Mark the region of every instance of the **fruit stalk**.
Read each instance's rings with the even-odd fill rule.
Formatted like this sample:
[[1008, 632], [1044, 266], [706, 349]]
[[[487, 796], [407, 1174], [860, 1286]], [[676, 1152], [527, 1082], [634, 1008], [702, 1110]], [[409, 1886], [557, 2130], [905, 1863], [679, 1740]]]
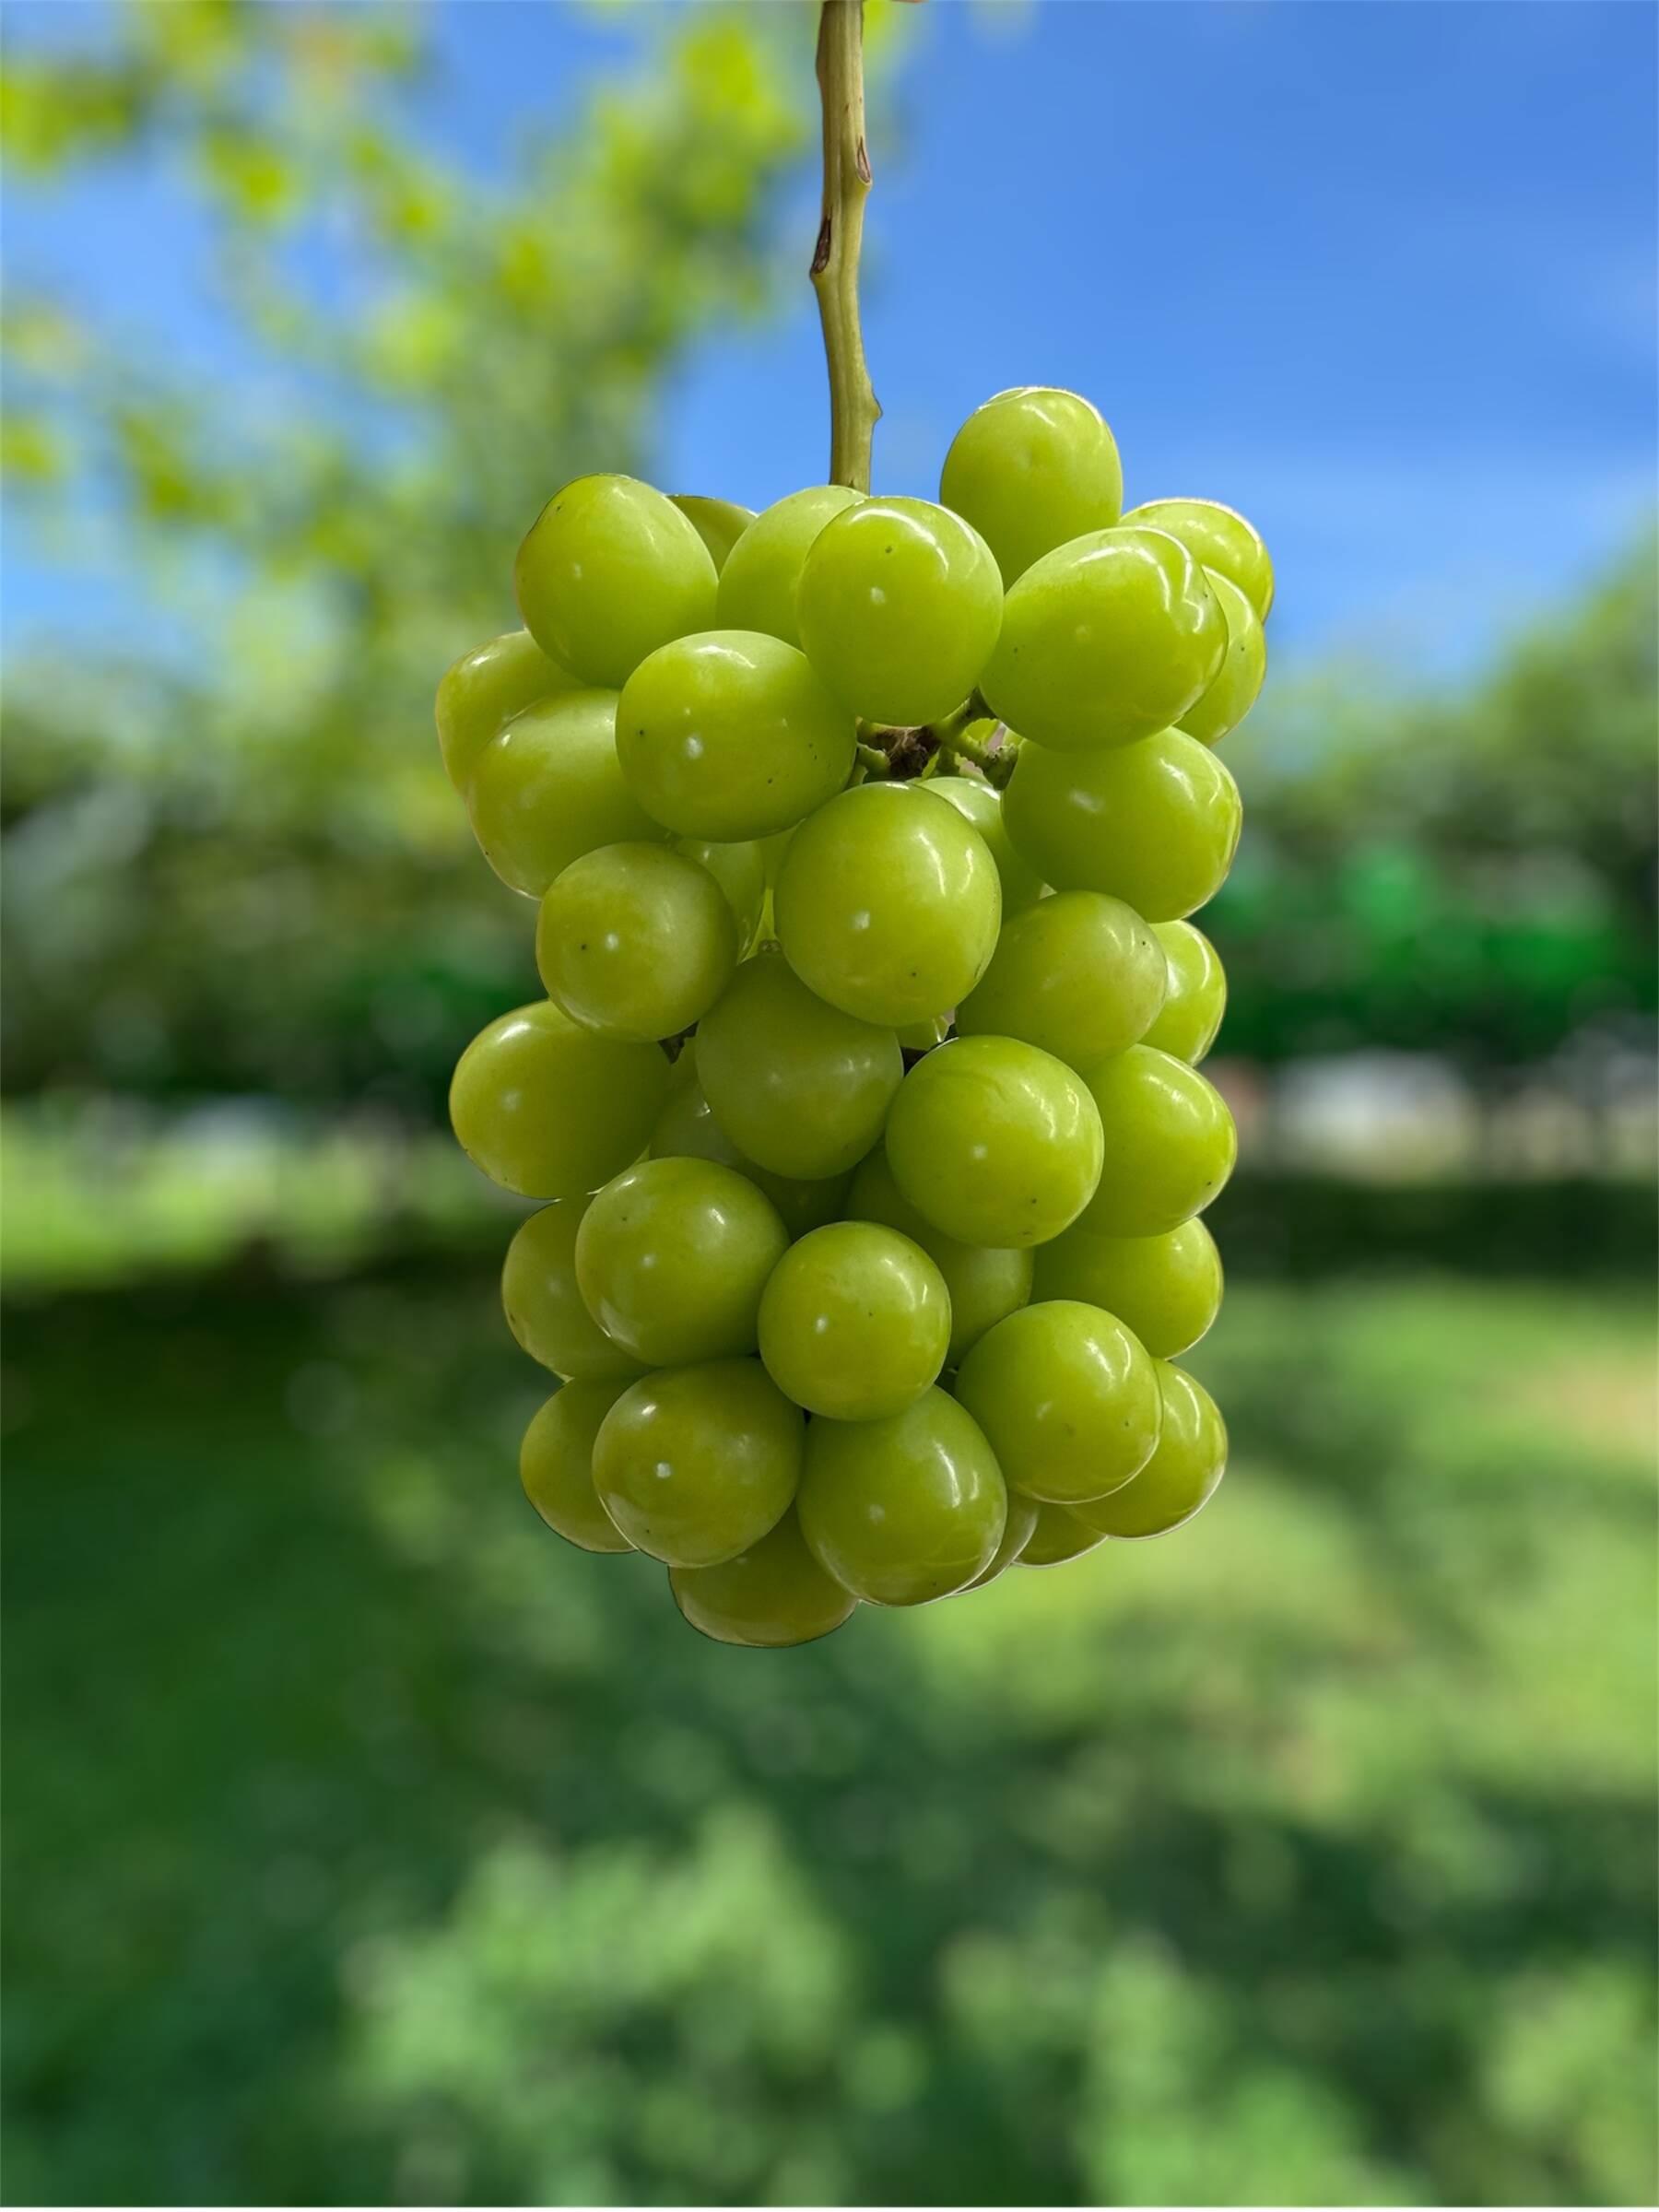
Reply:
[[823, 0], [816, 57], [823, 119], [823, 195], [821, 218], [811, 270], [823, 331], [830, 396], [831, 439], [829, 481], [869, 492], [873, 432], [881, 411], [869, 378], [861, 329], [857, 288], [865, 206], [872, 180], [865, 142], [863, 65], [863, 0]]

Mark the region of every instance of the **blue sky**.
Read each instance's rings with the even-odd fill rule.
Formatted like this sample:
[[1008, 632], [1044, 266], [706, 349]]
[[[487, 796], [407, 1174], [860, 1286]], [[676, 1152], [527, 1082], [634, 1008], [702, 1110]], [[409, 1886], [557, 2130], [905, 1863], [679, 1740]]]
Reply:
[[[1246, 509], [1269, 536], [1280, 571], [1277, 652], [1300, 662], [1344, 652], [1406, 677], [1466, 668], [1606, 560], [1653, 510], [1655, 484], [1655, 10], [1628, 0], [1036, 0], [1028, 7], [931, 0], [915, 23], [888, 145], [877, 144], [866, 250], [866, 338], [886, 418], [878, 434], [876, 488], [931, 494], [952, 428], [979, 399], [1011, 382], [1070, 383], [1098, 400], [1119, 433], [1131, 498], [1206, 492]], [[661, 480], [761, 503], [823, 472], [825, 400], [817, 318], [802, 275], [792, 303], [765, 326], [706, 342], [665, 401]], [[13, 273], [68, 272], [83, 297], [210, 354], [219, 339], [195, 288], [201, 241], [183, 194], [163, 179], [86, 188], [57, 205], [14, 194], [5, 242]], [[633, 43], [630, 24], [534, 0], [450, 0], [438, 18], [445, 60], [432, 125], [482, 162], [501, 144], [503, 95], [531, 114]], [[7, 532], [1, 579], [11, 635], [76, 604], [24, 532]], [[13, 38], [56, 35], [96, 19], [71, 0], [22, 0], [6, 10]], [[814, 218], [810, 179], [803, 179], [798, 215], [805, 260]]]

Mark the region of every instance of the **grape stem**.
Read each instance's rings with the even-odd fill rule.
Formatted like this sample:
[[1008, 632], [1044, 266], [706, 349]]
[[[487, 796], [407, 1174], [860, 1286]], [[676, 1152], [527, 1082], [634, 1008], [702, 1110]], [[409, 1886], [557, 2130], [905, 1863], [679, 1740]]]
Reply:
[[948, 762], [970, 761], [997, 788], [1005, 786], [1013, 771], [1016, 751], [1003, 743], [1004, 728], [998, 722], [989, 743], [971, 735], [971, 725], [994, 718], [977, 693], [952, 714], [931, 724], [900, 727], [860, 722], [859, 761], [868, 773], [898, 780], [920, 776], [936, 753], [944, 755]]
[[865, 142], [863, 59], [863, 0], [823, 0], [816, 55], [823, 120], [823, 196], [821, 220], [810, 271], [822, 323], [830, 397], [831, 438], [829, 480], [867, 493], [870, 488], [873, 433], [881, 411], [869, 378], [862, 336], [857, 286], [865, 200], [872, 182]]

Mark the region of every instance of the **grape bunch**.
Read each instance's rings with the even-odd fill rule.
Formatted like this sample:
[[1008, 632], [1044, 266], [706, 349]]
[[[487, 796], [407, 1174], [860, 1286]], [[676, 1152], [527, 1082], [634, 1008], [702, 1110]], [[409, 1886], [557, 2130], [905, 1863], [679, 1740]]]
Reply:
[[1240, 792], [1215, 750], [1260, 690], [1273, 574], [1262, 539], [1236, 512], [1203, 500], [1159, 500], [1124, 514], [1118, 448], [1097, 409], [1072, 393], [1032, 387], [998, 394], [968, 418], [947, 454], [937, 503], [823, 485], [794, 492], [761, 513], [608, 475], [577, 479], [549, 500], [518, 549], [513, 583], [525, 628], [480, 646], [443, 677], [436, 712], [445, 761], [490, 866], [538, 906], [534, 954], [545, 994], [492, 1022], [464, 1052], [450, 1093], [453, 1130], [474, 1163], [506, 1190], [543, 1203], [512, 1237], [502, 1277], [506, 1319], [522, 1347], [560, 1380], [524, 1437], [521, 1478], [541, 1518], [578, 1547], [661, 1560], [683, 1617], [710, 1637], [756, 1647], [801, 1643], [842, 1625], [859, 1603], [911, 1606], [1190, 1520], [1222, 1477], [1227, 1433], [1213, 1400], [1175, 1361], [1207, 1331], [1221, 1300], [1221, 1263], [1200, 1217], [1233, 1168], [1234, 1124], [1199, 1066], [1218, 1032], [1227, 986], [1213, 947], [1188, 918], [1223, 882], [1241, 830]]

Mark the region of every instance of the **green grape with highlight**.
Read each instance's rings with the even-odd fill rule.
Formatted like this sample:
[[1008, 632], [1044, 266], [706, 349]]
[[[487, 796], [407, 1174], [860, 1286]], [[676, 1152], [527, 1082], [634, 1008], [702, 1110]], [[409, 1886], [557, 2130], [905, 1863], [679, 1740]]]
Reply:
[[690, 838], [671, 839], [672, 847], [705, 868], [717, 883], [731, 910], [736, 927], [739, 958], [751, 951], [759, 933], [768, 888], [763, 843], [759, 841], [722, 841]]
[[617, 694], [586, 688], [548, 700], [511, 720], [477, 756], [468, 793], [469, 814], [479, 846], [497, 875], [512, 888], [537, 899], [571, 863], [598, 847], [628, 841], [660, 841], [664, 832], [628, 790], [616, 747]]
[[1002, 1539], [989, 1565], [970, 1587], [980, 1588], [998, 1579], [1008, 1567], [1018, 1562], [1035, 1530], [1042, 1508], [1039, 1501], [1009, 1487], [1006, 1490], [1007, 1511]]
[[1005, 818], [1016, 848], [1056, 888], [1094, 889], [1122, 899], [1150, 923], [1171, 921], [1191, 914], [1217, 893], [1230, 866], [1241, 827], [1241, 803], [1236, 782], [1215, 752], [1172, 728], [1122, 749], [1077, 755], [1026, 744], [1005, 795]]
[[728, 841], [759, 839], [794, 826], [847, 784], [857, 743], [853, 716], [834, 700], [799, 651], [757, 631], [707, 630], [667, 644], [643, 662], [624, 687], [618, 711], [618, 753], [629, 788], [651, 818], [679, 836]]
[[1172, 499], [1146, 502], [1123, 518], [1124, 524], [1146, 525], [1177, 536], [1203, 566], [1227, 577], [1246, 594], [1261, 621], [1265, 623], [1274, 601], [1275, 586], [1272, 563], [1261, 535], [1242, 515], [1218, 502], [1204, 500]]
[[1093, 891], [1066, 891], [1041, 901], [1007, 923], [982, 981], [958, 1008], [957, 1028], [961, 1036], [987, 1034], [1020, 1039], [1080, 1069], [1136, 1041], [1147, 1031], [1163, 1003], [1170, 977], [1166, 957], [1151, 926], [1122, 900]]
[[893, 1229], [920, 1247], [936, 1265], [950, 1300], [950, 1332], [945, 1364], [954, 1368], [988, 1328], [1026, 1303], [1032, 1291], [1033, 1254], [1030, 1249], [973, 1246], [947, 1235], [923, 1216], [900, 1191], [882, 1148], [867, 1156], [855, 1172], [844, 1206], [849, 1219], [876, 1222]]
[[590, 1314], [609, 1337], [649, 1366], [682, 1366], [744, 1355], [756, 1349], [759, 1302], [770, 1276], [789, 1247], [788, 1235], [776, 1211], [758, 1187], [735, 1170], [704, 1159], [648, 1159], [618, 1175], [591, 1200], [573, 1246], [577, 1281]]
[[1088, 1206], [1100, 1178], [1103, 1144], [1099, 1112], [1082, 1078], [1055, 1057], [1016, 1040], [989, 1036], [955, 1039], [925, 1056], [906, 1076], [888, 1118], [886, 1147], [888, 1167], [900, 1192], [935, 1228], [967, 1244], [1030, 1248], [1061, 1233]]
[[1085, 1526], [1069, 1508], [1056, 1504], [1041, 1504], [1033, 1529], [1016, 1564], [1027, 1567], [1046, 1567], [1065, 1563], [1100, 1547], [1106, 1541], [1105, 1533]]
[[1033, 1295], [1043, 1300], [1077, 1300], [1100, 1308], [1121, 1320], [1156, 1358], [1170, 1359], [1191, 1348], [1207, 1333], [1220, 1308], [1224, 1285], [1219, 1253], [1206, 1226], [1195, 1217], [1159, 1235], [1124, 1237], [1099, 1235], [1081, 1223], [1036, 1253]]
[[520, 1475], [525, 1495], [544, 1522], [570, 1542], [591, 1553], [621, 1554], [635, 1548], [612, 1522], [595, 1492], [593, 1471], [594, 1446], [600, 1425], [621, 1393], [629, 1386], [626, 1380], [568, 1382], [543, 1404], [528, 1427], [520, 1450]]
[[1180, 1369], [1161, 1360], [1155, 1363], [1163, 1406], [1160, 1442], [1144, 1468], [1124, 1489], [1072, 1509], [1084, 1525], [1117, 1539], [1139, 1539], [1166, 1534], [1191, 1520], [1216, 1491], [1225, 1472], [1229, 1438], [1219, 1411], [1205, 1388]]
[[717, 582], [713, 561], [696, 526], [663, 494], [632, 477], [597, 474], [573, 480], [549, 500], [518, 549], [513, 576], [515, 594], [526, 626], [546, 653], [591, 685], [619, 688], [645, 656], [673, 640], [710, 627], [715, 618]]
[[760, 1357], [770, 1374], [791, 1399], [810, 1413], [842, 1421], [870, 1421], [900, 1413], [936, 1381], [950, 1340], [950, 1300], [940, 1271], [924, 1250], [891, 1229], [859, 1221], [842, 1221], [816, 1230], [793, 1245], [776, 1265], [760, 1299], [759, 1330]]
[[789, 1178], [761, 1168], [743, 1155], [717, 1122], [695, 1072], [695, 1039], [688, 1041], [677, 1064], [669, 1095], [652, 1136], [652, 1156], [707, 1159], [730, 1167], [752, 1181], [772, 1204], [793, 1240], [839, 1217], [850, 1180], [845, 1172], [816, 1181]]
[[942, 774], [930, 778], [922, 788], [956, 807], [981, 835], [996, 866], [1002, 890], [1002, 909], [1005, 921], [1037, 902], [1046, 888], [1041, 878], [1016, 851], [1004, 824], [1002, 793], [979, 775]]
[[1224, 665], [1228, 638], [1226, 617], [1200, 566], [1180, 541], [1159, 531], [1119, 526], [1073, 540], [1035, 562], [1008, 592], [997, 648], [981, 679], [984, 698], [997, 715], [1025, 738], [1061, 753], [1088, 752], [1134, 743], [1173, 724], [1203, 696]]
[[1247, 597], [1229, 578], [1207, 569], [1205, 574], [1222, 608], [1228, 627], [1228, 648], [1219, 671], [1201, 698], [1180, 719], [1181, 729], [1208, 745], [1218, 744], [1244, 720], [1260, 693], [1266, 673], [1266, 650], [1263, 625]]
[[756, 518], [754, 511], [735, 502], [698, 495], [671, 495], [671, 503], [689, 519], [707, 549], [717, 573], [722, 572], [736, 542]]
[[764, 510], [744, 534], [740, 547], [735, 547], [721, 573], [716, 618], [720, 627], [763, 632], [798, 649], [802, 644], [796, 615], [796, 593], [803, 566], [820, 532], [834, 516], [860, 502], [864, 495], [842, 485], [823, 485], [794, 492]]
[[659, 1371], [628, 1387], [601, 1422], [594, 1451], [594, 1488], [617, 1528], [639, 1549], [674, 1568], [708, 1568], [735, 1559], [759, 1542], [788, 1512], [801, 1477], [806, 1424], [804, 1415], [777, 1389], [756, 1359], [735, 1359]]
[[582, 1029], [548, 1001], [522, 1006], [492, 1022], [468, 1045], [455, 1069], [448, 1097], [452, 1124], [462, 1147], [488, 1178], [520, 1195], [546, 1200], [579, 1197], [595, 1190], [642, 1152], [666, 1096], [669, 1066], [658, 1046], [614, 1041]]
[[751, 1648], [785, 1648], [812, 1641], [844, 1625], [855, 1609], [858, 1601], [823, 1569], [806, 1544], [793, 1510], [753, 1546], [726, 1562], [704, 1568], [670, 1568], [668, 1580], [675, 1601], [688, 1624], [716, 1641]]
[[1089, 1232], [1118, 1237], [1151, 1237], [1168, 1232], [1206, 1207], [1226, 1184], [1237, 1159], [1237, 1129], [1224, 1100], [1204, 1076], [1166, 1053], [1143, 1044], [1101, 1062], [1087, 1078], [1105, 1132], [1104, 1161], [1098, 1186], [1081, 1220]]
[[571, 864], [551, 884], [541, 904], [535, 944], [537, 967], [549, 997], [582, 1026], [607, 1037], [648, 1042], [676, 1035], [695, 1022], [722, 994], [735, 971], [738, 951], [736, 924], [725, 896], [712, 876], [696, 861], [660, 843], [629, 842], [599, 848]]
[[940, 487], [941, 502], [973, 524], [990, 547], [1006, 584], [1012, 585], [1035, 560], [1072, 539], [1116, 524], [1122, 509], [1123, 473], [1114, 436], [1094, 406], [1073, 392], [1056, 388], [1021, 387], [1000, 393], [975, 410], [958, 431], [945, 460]]
[[497, 637], [460, 657], [440, 680], [435, 701], [435, 718], [444, 766], [453, 783], [465, 796], [479, 754], [511, 719], [546, 698], [582, 688], [577, 678], [547, 656], [525, 629]]
[[524, 1351], [565, 1380], [623, 1382], [637, 1379], [644, 1366], [606, 1335], [588, 1312], [576, 1280], [574, 1256], [576, 1236], [588, 1201], [576, 1197], [543, 1207], [522, 1222], [508, 1248], [501, 1277], [502, 1305], [511, 1331]]
[[1142, 1041], [1197, 1066], [1206, 1056], [1219, 1030], [1227, 1002], [1227, 982], [1223, 967], [1209, 940], [1193, 924], [1179, 920], [1154, 924], [1155, 933], [1165, 954], [1169, 971], [1169, 988], [1162, 1008]]
[[983, 1573], [995, 1556], [1006, 1524], [1008, 1494], [991, 1447], [971, 1415], [936, 1386], [905, 1410], [886, 1419], [852, 1423], [815, 1418], [808, 1426], [797, 1508], [803, 1537], [826, 1570], [856, 1597], [882, 1606], [917, 1606], [967, 1588]]
[[795, 831], [782, 863], [773, 899], [779, 943], [793, 970], [821, 999], [867, 1022], [892, 1028], [929, 1020], [957, 1005], [976, 985], [996, 948], [1002, 896], [995, 865], [984, 842], [956, 807], [939, 804], [923, 785], [878, 782], [848, 789], [821, 807]]
[[973, 1417], [989, 1440], [1008, 1485], [1045, 1502], [1067, 1504], [1105, 1495], [1133, 1479], [1150, 1457], [1159, 1438], [1160, 1404], [1154, 1361], [1120, 1319], [1093, 1306], [1071, 1300], [1030, 1303], [987, 1333], [966, 1358], [956, 1382], [956, 1398]]

